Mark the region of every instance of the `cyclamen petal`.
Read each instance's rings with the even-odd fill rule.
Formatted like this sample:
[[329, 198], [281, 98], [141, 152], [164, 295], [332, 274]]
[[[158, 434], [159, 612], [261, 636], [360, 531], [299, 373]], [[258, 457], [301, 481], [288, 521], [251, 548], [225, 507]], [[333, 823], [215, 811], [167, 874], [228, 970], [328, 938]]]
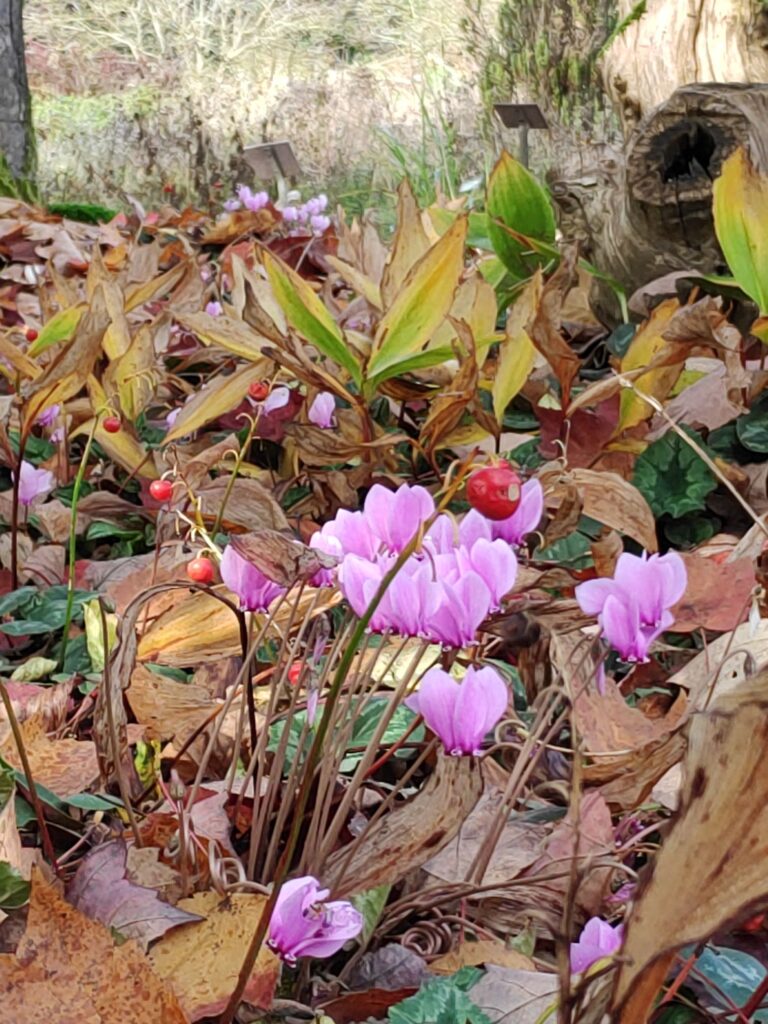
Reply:
[[268, 936], [268, 945], [290, 964], [300, 956], [326, 957], [336, 952], [350, 939], [356, 937], [363, 929], [363, 916], [347, 901], [326, 901], [330, 891], [321, 888], [319, 882], [310, 875], [285, 882], [281, 888], [270, 922]]
[[508, 689], [503, 680], [494, 669], [487, 667], [479, 670], [470, 667], [461, 683], [457, 683], [448, 673], [439, 668], [432, 668], [422, 679], [418, 692], [406, 701], [407, 706], [421, 714], [429, 728], [437, 735], [447, 752], [453, 756], [476, 755], [480, 753], [485, 736], [495, 726], [505, 713], [508, 701]]
[[531, 479], [522, 485], [520, 504], [514, 513], [506, 519], [492, 522], [491, 527], [493, 539], [502, 539], [511, 544], [520, 545], [524, 539], [526, 535], [536, 530], [542, 518], [544, 503], [544, 496], [542, 487], [539, 481], [535, 479]]
[[615, 927], [597, 917], [593, 917], [587, 923], [580, 935], [578, 941], [570, 944], [570, 964], [572, 973], [579, 974], [587, 970], [591, 965], [604, 958], [612, 955], [620, 949], [623, 941], [623, 926], [619, 925]]
[[623, 553], [618, 560], [613, 579], [601, 579], [588, 581], [576, 587], [575, 596], [585, 614], [597, 616], [604, 636], [625, 661], [648, 661], [650, 646], [675, 621], [670, 609], [683, 596], [688, 581], [684, 562], [676, 552], [670, 552], [663, 556], [643, 554], [639, 556]]
[[259, 569], [237, 553], [230, 544], [224, 552], [220, 565], [220, 571], [223, 582], [239, 598], [241, 610], [264, 612], [276, 598], [285, 593], [285, 589], [267, 578]]
[[329, 392], [320, 392], [315, 398], [309, 408], [308, 413], [308, 418], [311, 423], [323, 429], [329, 429], [335, 426], [335, 396]]
[[47, 496], [56, 485], [56, 479], [53, 473], [45, 469], [37, 468], [26, 460], [22, 460], [19, 473], [19, 480], [18, 495], [20, 503], [26, 507], [30, 506], [36, 499]]

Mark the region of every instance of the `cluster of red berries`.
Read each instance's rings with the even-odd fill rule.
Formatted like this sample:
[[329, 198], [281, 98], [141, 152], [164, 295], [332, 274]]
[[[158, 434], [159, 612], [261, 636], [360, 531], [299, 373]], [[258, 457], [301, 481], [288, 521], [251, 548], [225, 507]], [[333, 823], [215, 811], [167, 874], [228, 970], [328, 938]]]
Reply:
[[508, 462], [502, 460], [493, 465], [482, 468], [471, 475], [467, 483], [467, 495], [470, 505], [487, 518], [496, 521], [509, 518], [518, 508], [521, 498], [521, 479]]

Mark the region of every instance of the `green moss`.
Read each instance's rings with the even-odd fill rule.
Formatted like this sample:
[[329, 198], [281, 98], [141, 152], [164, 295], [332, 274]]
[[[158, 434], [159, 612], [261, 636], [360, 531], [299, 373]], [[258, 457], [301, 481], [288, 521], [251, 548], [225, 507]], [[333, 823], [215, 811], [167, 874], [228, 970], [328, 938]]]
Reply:
[[107, 222], [113, 219], [119, 211], [95, 204], [77, 203], [51, 203], [48, 207], [50, 212], [75, 221], [93, 224]]

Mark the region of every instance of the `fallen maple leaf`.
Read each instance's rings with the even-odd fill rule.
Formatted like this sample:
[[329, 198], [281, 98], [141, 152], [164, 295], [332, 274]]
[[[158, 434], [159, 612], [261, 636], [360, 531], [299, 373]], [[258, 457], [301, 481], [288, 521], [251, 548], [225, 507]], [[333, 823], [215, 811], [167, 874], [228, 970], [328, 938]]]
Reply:
[[11, 1024], [125, 1024], [128, 1018], [132, 1024], [188, 1024], [188, 1020], [174, 994], [156, 974], [140, 949], [130, 941], [116, 947], [108, 930], [102, 925], [89, 919], [69, 904], [34, 871], [26, 931], [15, 954], [0, 955], [0, 990], [3, 994], [2, 1019]]
[[94, 921], [98, 921], [125, 936], [137, 940], [145, 950], [150, 942], [157, 939], [176, 926], [200, 920], [199, 916], [180, 909], [161, 900], [156, 890], [138, 885], [126, 878], [127, 847], [123, 841], [116, 840], [95, 848], [82, 861], [67, 893], [71, 904]]

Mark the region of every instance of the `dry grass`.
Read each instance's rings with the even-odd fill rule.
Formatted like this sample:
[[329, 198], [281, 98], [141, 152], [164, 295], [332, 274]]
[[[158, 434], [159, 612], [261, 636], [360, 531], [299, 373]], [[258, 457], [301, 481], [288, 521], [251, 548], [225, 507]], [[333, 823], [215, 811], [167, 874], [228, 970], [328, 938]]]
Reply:
[[439, 166], [448, 144], [459, 153], [457, 172], [483, 169], [483, 108], [477, 87], [478, 71], [464, 52], [461, 24], [465, 0], [445, 0], [439, 5], [421, 0], [132, 0], [29, 0], [26, 9], [28, 56], [34, 92], [42, 187], [52, 198], [118, 200], [128, 192], [145, 201], [158, 199], [164, 182], [172, 182], [181, 198], [207, 195], [213, 182], [221, 179], [225, 190], [247, 175], [238, 153], [244, 143], [286, 136], [292, 140], [306, 173], [306, 184], [348, 193], [390, 188], [398, 172], [384, 134], [393, 138], [409, 158]]

